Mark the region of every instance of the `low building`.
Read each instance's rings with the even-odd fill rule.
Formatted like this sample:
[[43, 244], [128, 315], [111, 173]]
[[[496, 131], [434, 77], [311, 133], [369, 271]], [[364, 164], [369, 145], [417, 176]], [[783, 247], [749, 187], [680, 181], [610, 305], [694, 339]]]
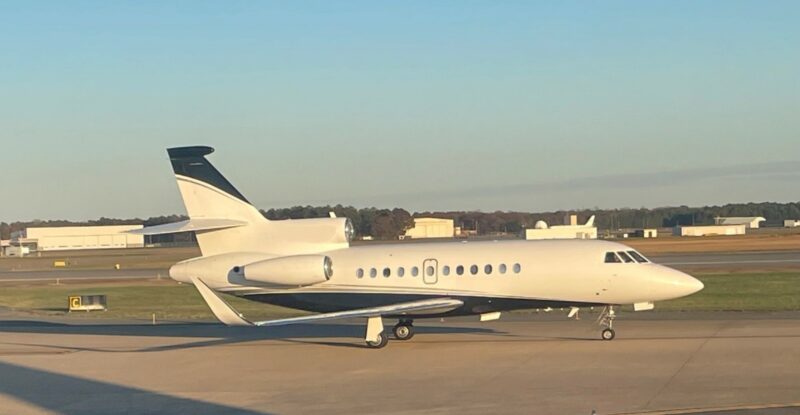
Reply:
[[657, 238], [658, 234], [658, 230], [654, 228], [646, 228], [644, 229], [637, 229], [630, 233], [632, 237], [649, 238]]
[[739, 224], [737, 225], [717, 225], [695, 226], [678, 226], [673, 229], [673, 235], [678, 236], [721, 236], [744, 235], [746, 231], [746, 224]]
[[425, 238], [450, 238], [454, 237], [455, 233], [454, 221], [452, 219], [430, 218], [414, 218], [414, 226], [406, 231], [404, 237], [416, 239]]
[[144, 236], [124, 233], [131, 230], [141, 229], [144, 225], [116, 225], [114, 226], [81, 226], [59, 227], [36, 227], [28, 228], [21, 232], [16, 233], [12, 239], [11, 245], [25, 244], [32, 246], [32, 250], [41, 251], [128, 248], [144, 247]]
[[715, 225], [744, 225], [750, 229], [756, 229], [760, 227], [760, 223], [766, 221], [766, 219], [762, 217], [715, 217]]
[[568, 215], [565, 219], [565, 225], [559, 225], [549, 226], [545, 221], [538, 221], [535, 225], [533, 229], [525, 229], [525, 239], [530, 240], [557, 239], [597, 239], [597, 229], [594, 225], [594, 216], [590, 217], [588, 221], [584, 224], [577, 224], [577, 215]]
[[791, 228], [800, 227], [800, 220], [784, 220], [784, 227], [789, 228]]

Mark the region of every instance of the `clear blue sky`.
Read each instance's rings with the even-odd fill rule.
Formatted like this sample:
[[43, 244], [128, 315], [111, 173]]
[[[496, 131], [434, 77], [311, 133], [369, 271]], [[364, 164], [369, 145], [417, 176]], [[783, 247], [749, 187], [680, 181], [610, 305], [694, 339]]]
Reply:
[[149, 1], [0, 1], [0, 220], [150, 216], [183, 212], [164, 149], [176, 145], [205, 144], [218, 148], [211, 160], [249, 199], [262, 208], [329, 203], [428, 210], [439, 209], [525, 210], [715, 204], [750, 201], [798, 201], [800, 190], [800, 1], [545, 1], [363, 2]]

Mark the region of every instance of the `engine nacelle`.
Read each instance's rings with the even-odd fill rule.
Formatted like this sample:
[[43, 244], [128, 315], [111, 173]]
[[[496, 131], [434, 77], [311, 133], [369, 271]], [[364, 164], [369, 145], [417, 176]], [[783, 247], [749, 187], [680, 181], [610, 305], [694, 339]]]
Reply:
[[320, 283], [329, 280], [333, 273], [331, 257], [320, 255], [297, 255], [258, 261], [241, 267], [242, 276], [248, 280], [283, 286], [306, 286]]
[[[309, 244], [348, 244], [352, 239], [354, 235], [355, 229], [351, 221], [347, 218], [310, 218], [306, 219], [284, 220], [270, 221], [267, 231], [273, 237], [279, 240], [284, 244], [292, 244], [296, 243]], [[325, 249], [333, 249], [329, 247]]]

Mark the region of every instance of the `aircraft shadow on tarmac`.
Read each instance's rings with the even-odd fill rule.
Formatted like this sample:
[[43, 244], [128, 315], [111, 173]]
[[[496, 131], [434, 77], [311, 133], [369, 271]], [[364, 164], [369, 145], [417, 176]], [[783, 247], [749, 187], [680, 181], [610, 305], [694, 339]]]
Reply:
[[57, 414], [72, 415], [128, 413], [180, 413], [197, 415], [218, 414], [263, 415], [267, 413], [186, 398], [167, 395], [152, 391], [35, 369], [8, 363], [0, 362], [0, 403], [3, 394]]
[[[327, 323], [286, 325], [266, 328], [242, 327], [230, 327], [214, 323], [198, 323], [151, 325], [119, 324], [94, 324], [80, 325], [24, 320], [0, 321], [0, 332], [17, 333], [122, 336], [137, 336], [175, 338], [200, 338], [204, 339], [179, 344], [158, 346], [132, 350], [107, 350], [73, 346], [63, 347], [40, 344], [36, 345], [75, 351], [130, 352], [130, 351], [143, 352], [174, 350], [266, 340], [271, 340], [295, 343], [304, 343], [345, 347], [366, 347], [359, 338], [363, 339], [365, 328], [363, 324], [337, 324]], [[415, 326], [416, 334], [469, 334], [502, 336], [509, 335], [489, 328]], [[352, 341], [334, 343], [333, 339], [347, 339]], [[385, 330], [391, 330], [389, 325]]]

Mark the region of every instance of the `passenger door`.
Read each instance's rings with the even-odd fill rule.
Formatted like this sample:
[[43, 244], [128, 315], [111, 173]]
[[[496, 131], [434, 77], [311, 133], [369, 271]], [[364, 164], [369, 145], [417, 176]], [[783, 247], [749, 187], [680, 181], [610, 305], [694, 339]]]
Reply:
[[435, 259], [426, 259], [423, 263], [422, 269], [423, 277], [423, 281], [427, 284], [436, 284], [438, 280], [438, 261]]

